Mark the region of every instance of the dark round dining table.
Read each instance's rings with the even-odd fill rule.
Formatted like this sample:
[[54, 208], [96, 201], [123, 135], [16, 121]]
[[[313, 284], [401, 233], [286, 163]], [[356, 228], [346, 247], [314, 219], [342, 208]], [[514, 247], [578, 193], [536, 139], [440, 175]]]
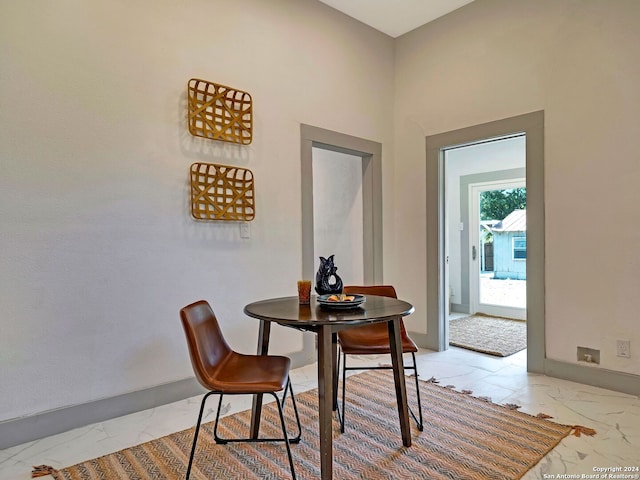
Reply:
[[[317, 297], [312, 295], [310, 305], [300, 305], [297, 296], [266, 299], [245, 305], [244, 314], [260, 320], [260, 325], [257, 351], [259, 355], [267, 355], [272, 323], [304, 331], [314, 332], [317, 336], [319, 419], [320, 458], [321, 480], [333, 479], [332, 424], [332, 415], [337, 406], [337, 394], [338, 374], [336, 366], [337, 350], [337, 331], [357, 327], [366, 324], [386, 322], [388, 327], [400, 426], [403, 446], [411, 447], [411, 439], [400, 334], [401, 318], [414, 312], [414, 308], [411, 304], [400, 299], [370, 295], [366, 295], [365, 302], [354, 308], [342, 308], [338, 305], [333, 307], [320, 304]], [[253, 438], [258, 438], [263, 395], [256, 395], [253, 400], [251, 424], [251, 434]]]

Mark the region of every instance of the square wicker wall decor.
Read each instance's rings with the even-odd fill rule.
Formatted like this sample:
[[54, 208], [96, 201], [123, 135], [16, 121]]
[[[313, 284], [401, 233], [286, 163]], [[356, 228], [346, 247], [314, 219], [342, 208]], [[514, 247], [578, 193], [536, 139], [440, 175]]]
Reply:
[[249, 93], [211, 82], [199, 79], [190, 79], [188, 83], [188, 125], [190, 133], [195, 136], [246, 145], [252, 143], [252, 99]]
[[194, 219], [203, 220], [250, 221], [255, 217], [254, 173], [247, 169], [231, 166], [203, 163], [193, 163], [190, 169], [191, 191], [191, 213]]

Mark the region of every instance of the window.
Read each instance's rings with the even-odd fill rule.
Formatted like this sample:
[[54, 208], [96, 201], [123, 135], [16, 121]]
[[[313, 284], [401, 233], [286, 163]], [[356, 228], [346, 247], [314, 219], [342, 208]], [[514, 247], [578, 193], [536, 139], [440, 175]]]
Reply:
[[512, 244], [513, 260], [526, 260], [526, 237], [512, 237]]

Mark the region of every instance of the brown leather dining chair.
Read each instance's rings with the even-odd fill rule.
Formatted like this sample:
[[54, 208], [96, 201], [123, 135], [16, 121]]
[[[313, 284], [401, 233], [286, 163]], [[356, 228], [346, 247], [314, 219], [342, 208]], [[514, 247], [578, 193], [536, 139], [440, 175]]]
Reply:
[[[387, 323], [377, 323], [340, 331], [337, 333], [339, 349], [337, 368], [339, 372], [342, 358], [342, 411], [338, 410], [341, 433], [345, 432], [345, 407], [346, 371], [355, 370], [386, 369], [393, 369], [389, 366], [347, 367], [347, 355], [378, 355], [391, 353]], [[415, 384], [418, 407], [418, 416], [409, 408], [410, 413], [416, 423], [419, 430], [423, 430], [422, 408], [420, 398], [418, 375], [415, 354], [418, 350], [416, 345], [407, 334], [404, 324], [401, 318], [401, 341], [403, 353], [411, 353], [414, 364], [403, 367], [414, 371]], [[343, 287], [343, 293], [351, 295], [355, 294], [383, 296], [397, 298], [395, 288], [390, 285], [376, 285], [372, 286], [347, 286]]]
[[[184, 307], [179, 311], [186, 336], [191, 361], [196, 378], [208, 391], [202, 400], [196, 427], [186, 476], [188, 480], [190, 475], [206, 400], [210, 395], [219, 394], [219, 399], [214, 428], [214, 438], [217, 444], [232, 442], [268, 442], [281, 441], [285, 443], [292, 479], [296, 479], [290, 443], [299, 443], [301, 436], [301, 424], [289, 376], [290, 359], [284, 356], [266, 355], [248, 355], [237, 353], [231, 349], [224, 338], [216, 317], [208, 302], [202, 300]], [[275, 398], [282, 426], [283, 438], [221, 438], [217, 432], [223, 395], [270, 394]], [[287, 432], [283, 410], [287, 395], [289, 390], [297, 422], [298, 433], [295, 438], [289, 439]], [[282, 403], [275, 393], [282, 391]]]

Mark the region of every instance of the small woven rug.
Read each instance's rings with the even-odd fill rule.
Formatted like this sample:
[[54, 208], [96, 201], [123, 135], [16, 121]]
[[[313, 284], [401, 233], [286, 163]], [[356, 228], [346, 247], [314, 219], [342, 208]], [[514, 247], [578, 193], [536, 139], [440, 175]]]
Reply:
[[[347, 385], [347, 430], [342, 435], [334, 419], [334, 478], [342, 480], [352, 479], [371, 480], [409, 478], [413, 479], [502, 480], [519, 479], [572, 431], [572, 427], [559, 424], [517, 411], [517, 406], [501, 406], [432, 382], [420, 382], [425, 422], [424, 431], [419, 432], [412, 421], [412, 447], [402, 447], [392, 372], [377, 370], [350, 376]], [[127, 480], [134, 479], [155, 480], [184, 478], [194, 432], [191, 428], [124, 450], [53, 472], [54, 479], [63, 480]], [[287, 479], [291, 476], [283, 443], [234, 444], [216, 445], [212, 437], [212, 423], [203, 426], [199, 437], [191, 479]], [[317, 389], [296, 396], [303, 426], [303, 436], [300, 443], [291, 445], [298, 479], [312, 479], [320, 477], [319, 460]], [[249, 428], [250, 412], [246, 411], [222, 418], [219, 429], [221, 436], [245, 435]], [[280, 426], [275, 407], [271, 403], [263, 408], [261, 435], [278, 436]], [[293, 432], [293, 412], [289, 401], [285, 414]], [[407, 381], [409, 401], [415, 403], [415, 393]], [[197, 413], [194, 409], [194, 424]]]
[[525, 321], [476, 314], [466, 317], [449, 320], [449, 344], [455, 346], [497, 356], [506, 357], [527, 348], [526, 325]]

